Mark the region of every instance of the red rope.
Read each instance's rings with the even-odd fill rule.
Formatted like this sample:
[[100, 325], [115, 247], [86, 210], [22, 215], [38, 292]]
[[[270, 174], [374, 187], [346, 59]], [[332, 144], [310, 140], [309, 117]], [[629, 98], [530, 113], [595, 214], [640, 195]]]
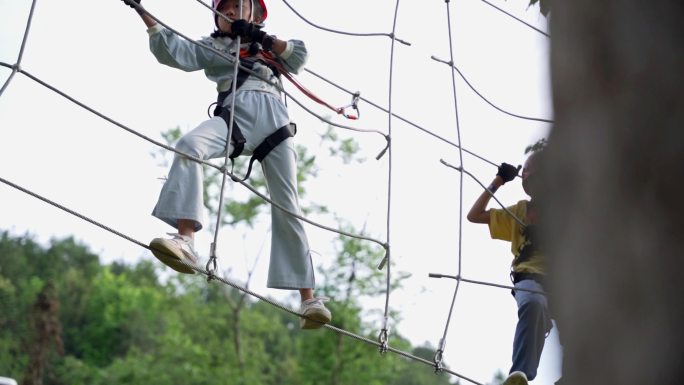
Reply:
[[[358, 115], [352, 115], [345, 113], [346, 107], [351, 107], [358, 111], [356, 104], [356, 98], [359, 96], [355, 96], [355, 100], [348, 106], [342, 107], [334, 107], [313, 93], [292, 76], [284, 67], [281, 63], [276, 60], [270, 52], [260, 51], [256, 56], [275, 68], [289, 80], [295, 87], [312, 100], [326, 107], [350, 120], [354, 120], [358, 119]], [[241, 56], [245, 56], [249, 54], [244, 48], [241, 52]]]

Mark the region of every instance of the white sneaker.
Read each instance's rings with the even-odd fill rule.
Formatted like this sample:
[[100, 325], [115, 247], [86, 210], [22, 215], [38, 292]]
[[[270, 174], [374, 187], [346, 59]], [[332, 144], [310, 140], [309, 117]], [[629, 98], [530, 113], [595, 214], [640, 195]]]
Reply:
[[196, 271], [181, 263], [182, 261], [196, 267], [199, 259], [193, 247], [193, 242], [192, 238], [175, 233], [167, 233], [173, 237], [172, 239], [156, 238], [151, 241], [150, 248], [154, 256], [166, 265], [179, 272], [189, 274], [195, 274]]
[[504, 381], [502, 385], [528, 385], [528, 381], [527, 377], [525, 373], [520, 371], [515, 371], [511, 373], [510, 373], [506, 380]]
[[329, 299], [325, 297], [317, 297], [312, 299], [306, 300], [301, 303], [300, 313], [305, 317], [300, 317], [300, 329], [317, 329], [321, 327], [325, 324], [331, 322], [331, 312], [325, 307], [324, 302], [327, 302]]

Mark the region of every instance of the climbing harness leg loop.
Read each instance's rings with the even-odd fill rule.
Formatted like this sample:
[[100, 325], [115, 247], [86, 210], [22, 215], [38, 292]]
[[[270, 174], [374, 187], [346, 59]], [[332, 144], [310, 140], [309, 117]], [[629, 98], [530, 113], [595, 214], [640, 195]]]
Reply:
[[250, 159], [247, 172], [243, 179], [238, 181], [244, 181], [248, 179], [251, 172], [254, 161], [257, 160], [261, 162], [272, 150], [289, 137], [293, 137], [296, 133], [296, 124], [290, 123], [280, 128], [266, 138], [265, 138], [263, 142], [256, 147], [251, 158]]
[[[233, 128], [231, 134], [231, 140], [234, 147], [232, 152], [229, 156], [231, 161], [242, 153], [246, 140], [240, 129], [234, 120], [233, 122]], [[217, 108], [218, 112], [218, 116], [222, 118], [225, 122], [228, 128], [230, 124], [231, 114], [230, 109], [221, 107]]]

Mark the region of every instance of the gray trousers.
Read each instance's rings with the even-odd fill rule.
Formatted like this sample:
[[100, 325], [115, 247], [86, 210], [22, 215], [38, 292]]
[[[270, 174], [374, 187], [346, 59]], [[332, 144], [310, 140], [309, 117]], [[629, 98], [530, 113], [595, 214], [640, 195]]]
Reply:
[[[271, 251], [267, 287], [286, 289], [314, 288], [314, 274], [307, 237], [301, 221], [276, 207], [271, 207], [272, 230]], [[187, 219], [195, 221], [195, 230], [199, 231], [203, 226], [203, 166], [183, 156], [176, 155], [152, 215], [177, 228], [177, 219]], [[255, 91], [243, 91], [236, 94], [234, 119], [246, 139], [244, 155], [249, 155], [269, 135], [289, 122], [287, 111], [278, 97], [270, 93]], [[288, 138], [271, 151], [261, 163], [270, 197], [276, 203], [294, 213], [301, 214], [298, 201], [297, 186], [296, 152], [293, 146], [292, 138]], [[222, 118], [214, 117], [204, 122], [181, 138], [176, 146], [177, 150], [201, 159], [225, 157], [228, 128]], [[232, 143], [227, 151], [232, 153]]]
[[[552, 323], [549, 315], [547, 299], [545, 295], [519, 290], [514, 290], [514, 295], [518, 308], [518, 321], [515, 332], [512, 355], [513, 363], [510, 372], [517, 371], [524, 372], [529, 380], [533, 380], [537, 374], [537, 370], [547, 334], [552, 329]], [[542, 285], [532, 279], [526, 279], [515, 284], [515, 288], [521, 288], [540, 291], [544, 291]]]

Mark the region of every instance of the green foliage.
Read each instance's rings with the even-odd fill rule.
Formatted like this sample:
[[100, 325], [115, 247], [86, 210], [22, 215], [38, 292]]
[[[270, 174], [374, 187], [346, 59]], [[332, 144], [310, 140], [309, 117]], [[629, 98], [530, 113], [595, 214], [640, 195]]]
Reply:
[[328, 149], [330, 156], [340, 157], [345, 165], [353, 161], [360, 162], [364, 161], [364, 158], [359, 158], [355, 155], [359, 150], [359, 146], [357, 142], [351, 138], [340, 139], [338, 134], [332, 126], [328, 126], [326, 132], [320, 135], [322, 143], [329, 143]]
[[[242, 294], [228, 287], [192, 276], [179, 275], [160, 282], [154, 263], [142, 261], [133, 266], [117, 263], [102, 265], [96, 256], [71, 239], [53, 240], [45, 248], [27, 236], [14, 238], [5, 233], [0, 234], [0, 374], [21, 379], [27, 368], [31, 341], [28, 317], [39, 293], [48, 281], [52, 281], [59, 300], [64, 355], [49, 354], [44, 377], [45, 385], [166, 384], [261, 384], [265, 385], [334, 384], [340, 385], [363, 384], [449, 384], [448, 375], [435, 376], [430, 368], [392, 354], [380, 355], [374, 347], [324, 329], [313, 331], [300, 331], [297, 318], [266, 303], [245, 299], [242, 311], [235, 313], [230, 305], [237, 303]], [[377, 329], [365, 324], [359, 298], [380, 293], [383, 279], [375, 273], [373, 266], [383, 255], [382, 249], [363, 242], [339, 238], [341, 273], [335, 273], [333, 268], [327, 271], [323, 290], [337, 297], [331, 304], [336, 325], [376, 340]], [[411, 345], [399, 335], [391, 335], [392, 346], [411, 352]], [[238, 334], [242, 348], [241, 357], [233, 346]], [[432, 354], [428, 346], [420, 356]], [[349, 282], [352, 271], [356, 278]]]
[[530, 0], [529, 4], [532, 6], [539, 2], [540, 7], [540, 11], [544, 16], [548, 16], [550, 12], [550, 0]]
[[[225, 383], [241, 385], [358, 384], [378, 385], [449, 384], [449, 376], [435, 376], [430, 368], [393, 354], [380, 355], [375, 347], [326, 330], [301, 331], [295, 317], [266, 303], [255, 301], [234, 289], [193, 276], [175, 275], [163, 281], [159, 279], [156, 265], [144, 260], [132, 266], [121, 263], [102, 265], [97, 257], [72, 239], [52, 240], [46, 248], [27, 236], [14, 238], [0, 232], [0, 374], [20, 378], [27, 372], [32, 344], [30, 327], [27, 320], [37, 296], [51, 281], [60, 305], [59, 321], [64, 354], [46, 356], [44, 381], [47, 385], [162, 384], [208, 384]], [[375, 267], [384, 256], [384, 248], [372, 243], [341, 236], [334, 241], [336, 256], [332, 265], [320, 269], [318, 293], [332, 297], [333, 324], [373, 340], [377, 339], [377, 321], [371, 324], [361, 305], [363, 298], [385, 295], [385, 275]], [[230, 199], [225, 199], [221, 226], [253, 226], [267, 208], [266, 203], [249, 193], [241, 195], [231, 191]], [[330, 128], [321, 138], [321, 146], [346, 163], [357, 160], [358, 145], [351, 139], [340, 139]], [[205, 167], [205, 206], [212, 215], [216, 213], [222, 175], [213, 168]], [[299, 193], [305, 195], [305, 182], [317, 174], [316, 156], [297, 146]], [[248, 182], [261, 191], [265, 191], [265, 179], [257, 166]], [[391, 333], [390, 344], [398, 349], [412, 351], [410, 344], [397, 333]], [[161, 134], [168, 144], [173, 145], [181, 136], [180, 128]], [[167, 167], [172, 154], [164, 150], [152, 155]], [[326, 207], [312, 205], [302, 208], [305, 213], [327, 213]], [[397, 288], [408, 275], [394, 272], [392, 288]], [[414, 351], [422, 356], [432, 356], [434, 349], [423, 347]], [[235, 170], [245, 170], [246, 157], [236, 160]], [[340, 223], [341, 229], [358, 234], [350, 224]], [[394, 324], [398, 324], [397, 313], [389, 311]]]
[[503, 383], [507, 377], [502, 371], [498, 370], [494, 375], [493, 379], [492, 380], [489, 384], [494, 385], [499, 385]]
[[546, 147], [547, 143], [547, 139], [546, 138], [542, 138], [533, 144], [526, 147], [524, 152], [525, 154], [532, 153], [540, 152], [541, 151]]

